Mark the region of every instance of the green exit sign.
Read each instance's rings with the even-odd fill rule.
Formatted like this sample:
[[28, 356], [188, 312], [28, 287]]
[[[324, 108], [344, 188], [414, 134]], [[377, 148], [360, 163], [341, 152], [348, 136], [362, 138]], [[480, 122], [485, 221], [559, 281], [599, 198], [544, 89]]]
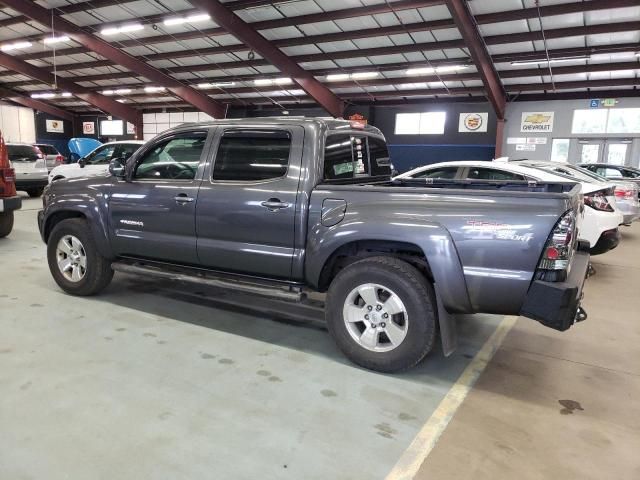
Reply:
[[607, 98], [609, 99], [603, 99], [602, 101], [602, 105], [605, 107], [613, 107], [616, 105], [617, 101], [618, 100], [611, 98]]

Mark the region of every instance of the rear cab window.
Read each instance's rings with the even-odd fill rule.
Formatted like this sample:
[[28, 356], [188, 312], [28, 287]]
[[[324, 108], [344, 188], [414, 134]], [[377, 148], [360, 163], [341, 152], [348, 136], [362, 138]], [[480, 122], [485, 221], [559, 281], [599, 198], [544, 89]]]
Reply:
[[391, 164], [388, 149], [385, 141], [377, 137], [354, 133], [331, 133], [326, 136], [324, 155], [323, 177], [325, 181], [343, 181], [356, 180], [360, 182], [371, 179], [389, 179], [391, 175]]

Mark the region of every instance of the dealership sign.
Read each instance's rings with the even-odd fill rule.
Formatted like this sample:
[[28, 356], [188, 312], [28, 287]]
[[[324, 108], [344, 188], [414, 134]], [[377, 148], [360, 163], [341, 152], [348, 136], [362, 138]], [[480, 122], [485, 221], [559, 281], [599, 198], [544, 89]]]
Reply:
[[84, 122], [82, 123], [83, 127], [83, 134], [90, 135], [95, 134], [95, 123], [93, 122]]
[[521, 128], [521, 132], [552, 132], [554, 120], [554, 112], [522, 112]]
[[488, 118], [488, 112], [482, 113], [460, 113], [459, 118], [459, 132], [463, 133], [478, 132], [487, 132]]
[[51, 120], [47, 119], [46, 122], [46, 130], [47, 132], [56, 133], [64, 133], [64, 126], [63, 121], [59, 120]]

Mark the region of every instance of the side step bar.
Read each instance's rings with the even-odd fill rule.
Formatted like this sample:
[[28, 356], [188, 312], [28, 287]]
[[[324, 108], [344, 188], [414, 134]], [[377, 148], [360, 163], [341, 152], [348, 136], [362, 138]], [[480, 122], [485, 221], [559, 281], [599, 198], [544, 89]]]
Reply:
[[301, 302], [306, 299], [306, 295], [300, 287], [276, 286], [271, 286], [225, 278], [204, 273], [196, 272], [174, 271], [164, 269], [141, 263], [134, 264], [122, 262], [115, 262], [111, 264], [114, 271], [137, 275], [152, 275], [157, 277], [175, 281], [202, 284], [218, 288], [229, 289], [259, 296], [278, 299], [293, 302]]

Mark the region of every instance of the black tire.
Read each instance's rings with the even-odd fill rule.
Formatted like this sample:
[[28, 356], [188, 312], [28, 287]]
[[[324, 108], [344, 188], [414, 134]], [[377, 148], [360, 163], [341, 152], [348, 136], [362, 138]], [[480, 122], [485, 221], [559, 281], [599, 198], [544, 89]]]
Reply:
[[[52, 230], [47, 243], [47, 254], [50, 271], [57, 284], [67, 293], [80, 296], [88, 296], [96, 294], [108, 286], [112, 279], [114, 273], [111, 267], [111, 262], [100, 254], [98, 250], [90, 228], [84, 219], [73, 218], [60, 221]], [[71, 235], [77, 238], [82, 244], [86, 257], [86, 270], [82, 279], [76, 282], [67, 279], [58, 268], [56, 251], [60, 239], [67, 235]]]
[[[435, 341], [437, 317], [435, 310], [435, 294], [432, 286], [418, 270], [409, 264], [394, 257], [376, 256], [354, 262], [339, 272], [330, 285], [327, 295], [325, 309], [328, 328], [341, 351], [353, 362], [368, 369], [388, 373], [404, 370], [412, 367], [419, 363], [432, 349]], [[381, 352], [369, 350], [354, 340], [346, 326], [343, 317], [343, 309], [348, 296], [356, 287], [371, 283], [381, 285], [393, 291], [400, 299], [405, 306], [408, 318], [405, 337], [399, 345], [390, 351]]]
[[26, 191], [30, 197], [35, 198], [39, 197], [43, 194], [44, 188], [45, 187], [37, 187], [39, 188], [35, 188], [27, 189]]
[[6, 212], [0, 213], [0, 238], [6, 237], [12, 230], [14, 222], [14, 215], [13, 211]]

